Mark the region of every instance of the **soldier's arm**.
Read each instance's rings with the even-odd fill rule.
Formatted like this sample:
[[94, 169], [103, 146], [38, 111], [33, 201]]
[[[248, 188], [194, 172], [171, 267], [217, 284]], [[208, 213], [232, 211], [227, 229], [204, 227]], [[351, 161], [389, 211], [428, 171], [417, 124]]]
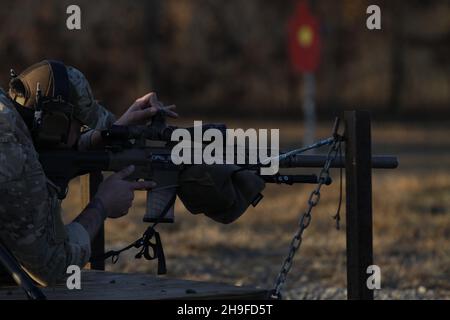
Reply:
[[107, 129], [117, 120], [114, 115], [96, 100], [95, 100], [89, 83], [84, 74], [74, 67], [68, 66], [68, 75], [70, 83], [70, 93], [75, 104], [77, 105], [75, 117], [83, 120], [87, 123], [84, 123], [89, 129], [83, 132], [78, 141], [78, 150], [87, 150], [101, 147], [101, 140], [100, 131]]
[[[156, 94], [152, 92], [138, 98], [114, 124], [123, 126], [134, 125], [142, 125], [148, 123], [155, 114], [162, 108], [168, 117], [177, 118], [178, 114], [173, 110], [177, 107], [175, 105], [165, 106], [158, 100]], [[88, 150], [102, 147], [104, 143], [100, 133], [100, 129], [91, 129], [82, 134], [78, 146], [79, 150]], [[104, 114], [99, 117], [106, 117]]]
[[125, 180], [134, 172], [134, 166], [129, 166], [113, 174], [106, 178], [100, 185], [94, 198], [80, 215], [73, 221], [81, 224], [87, 230], [92, 242], [103, 222], [107, 217], [112, 218], [118, 218], [126, 214], [131, 206], [134, 198], [134, 190], [147, 190], [154, 187], [155, 183], [151, 181], [137, 181], [133, 182]]
[[93, 241], [104, 221], [107, 217], [107, 212], [105, 208], [101, 203], [101, 202], [96, 199], [92, 201], [74, 221], [74, 222], [78, 223], [82, 225], [89, 235], [91, 242]]

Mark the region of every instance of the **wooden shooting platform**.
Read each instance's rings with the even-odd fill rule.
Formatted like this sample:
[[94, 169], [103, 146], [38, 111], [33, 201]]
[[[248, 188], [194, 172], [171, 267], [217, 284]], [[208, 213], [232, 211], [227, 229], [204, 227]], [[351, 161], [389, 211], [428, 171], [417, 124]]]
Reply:
[[[190, 300], [201, 299], [205, 300], [218, 299], [267, 299], [267, 291], [262, 289], [257, 289], [249, 287], [239, 287], [231, 285], [216, 283], [174, 279], [147, 274], [131, 273], [118, 273], [90, 270], [83, 270], [81, 276], [81, 290], [68, 290], [65, 283], [63, 283], [51, 288], [42, 288], [42, 291], [49, 300], [145, 300], [186, 299]], [[12, 286], [0, 286], [0, 300], [14, 300], [27, 299], [27, 297], [22, 289], [16, 285]]]

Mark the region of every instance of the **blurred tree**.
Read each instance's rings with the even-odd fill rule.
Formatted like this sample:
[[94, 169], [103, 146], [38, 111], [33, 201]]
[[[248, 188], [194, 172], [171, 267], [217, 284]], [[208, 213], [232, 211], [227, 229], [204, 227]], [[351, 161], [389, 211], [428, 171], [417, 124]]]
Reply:
[[[18, 71], [44, 58], [60, 59], [81, 69], [89, 79], [96, 95], [106, 105], [120, 114], [136, 97], [152, 89], [158, 91], [163, 101], [176, 103], [184, 113], [235, 113], [261, 117], [268, 114], [277, 115], [300, 116], [301, 87], [290, 72], [286, 49], [286, 24], [297, 0], [279, 1], [249, 0], [244, 1], [194, 0], [118, 0], [76, 1], [82, 11], [82, 31], [69, 31], [65, 26], [66, 15], [65, 10], [71, 1], [0, 0], [0, 56], [2, 60], [0, 79], [2, 85], [7, 87], [9, 67], [13, 67]], [[377, 0], [382, 10], [382, 31], [376, 32], [365, 29], [366, 9], [371, 0], [314, 0], [314, 7], [323, 24], [323, 62], [317, 74], [317, 105], [319, 110], [336, 110], [358, 106], [374, 110], [395, 111], [404, 113], [420, 110], [446, 111], [450, 100], [449, 85], [449, 51], [450, 9], [448, 0]]]
[[161, 90], [159, 83], [160, 77], [160, 64], [161, 46], [160, 44], [162, 39], [161, 28], [161, 23], [163, 12], [163, 1], [159, 0], [150, 0], [145, 2], [145, 15], [144, 20], [147, 24], [144, 28], [145, 40], [142, 46], [146, 48], [146, 54], [147, 58], [146, 61], [147, 71], [145, 76], [146, 82], [153, 91], [160, 92]]
[[388, 4], [391, 6], [392, 25], [391, 32], [391, 43], [390, 47], [391, 53], [391, 74], [390, 93], [388, 103], [388, 110], [393, 113], [397, 113], [402, 107], [402, 102], [401, 97], [403, 92], [405, 76], [404, 69], [404, 25], [404, 9], [399, 1], [393, 1]]

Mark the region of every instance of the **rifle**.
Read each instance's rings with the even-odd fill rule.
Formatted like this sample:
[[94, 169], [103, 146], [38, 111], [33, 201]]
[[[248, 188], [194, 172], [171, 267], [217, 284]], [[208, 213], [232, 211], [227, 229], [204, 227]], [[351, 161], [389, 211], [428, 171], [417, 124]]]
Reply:
[[[177, 127], [166, 125], [164, 115], [160, 113], [155, 115], [150, 125], [134, 126], [118, 126], [114, 125], [109, 129], [101, 132], [105, 145], [102, 149], [90, 151], [65, 150], [39, 150], [39, 159], [48, 178], [59, 187], [58, 197], [63, 200], [67, 194], [68, 184], [73, 178], [92, 172], [105, 171], [117, 172], [130, 165], [135, 165], [135, 170], [128, 180], [151, 180], [156, 182], [157, 187], [147, 193], [146, 211], [143, 218], [144, 222], [174, 222], [173, 206], [177, 189], [179, 172], [184, 169], [184, 165], [175, 165], [171, 158], [171, 151], [174, 144], [171, 140], [171, 135]], [[270, 176], [259, 175], [267, 183], [286, 184], [291, 185], [297, 183], [318, 183], [318, 177], [314, 174], [282, 174], [278, 173]], [[320, 167], [326, 160], [317, 155], [313, 159], [307, 158], [290, 157], [280, 161], [280, 167], [284, 168], [305, 167]], [[223, 124], [207, 124], [202, 126], [202, 132], [209, 129], [217, 129], [225, 136], [227, 127]], [[256, 173], [260, 165], [248, 167]], [[192, 133], [199, 128], [191, 127], [186, 129]], [[332, 181], [328, 178], [325, 184], [329, 185]]]
[[[147, 198], [146, 211], [143, 218], [144, 222], [154, 223], [149, 226], [142, 237], [123, 249], [116, 251], [109, 251], [101, 260], [112, 256], [113, 262], [117, 261], [119, 254], [123, 251], [133, 247], [141, 249], [136, 258], [144, 257], [149, 260], [158, 259], [158, 274], [165, 274], [165, 260], [161, 242], [159, 235], [154, 228], [158, 222], [174, 222], [173, 208], [177, 193], [178, 177], [185, 165], [175, 165], [171, 158], [171, 151], [174, 144], [170, 139], [176, 127], [166, 125], [164, 113], [160, 112], [154, 116], [150, 125], [144, 126], [113, 126], [109, 129], [101, 132], [105, 145], [104, 149], [93, 151], [59, 150], [39, 150], [39, 159], [48, 178], [60, 188], [59, 196], [62, 200], [66, 196], [68, 183], [73, 178], [90, 172], [107, 171], [117, 172], [130, 165], [135, 165], [135, 170], [130, 178], [156, 181], [157, 188], [147, 192]], [[279, 168], [287, 168], [312, 167], [321, 168], [325, 166], [337, 168], [345, 167], [344, 159], [340, 153], [340, 142], [344, 140], [343, 135], [337, 134], [339, 122], [337, 118], [333, 131], [333, 136], [309, 146], [283, 153], [279, 157]], [[288, 174], [277, 173], [269, 176], [259, 175], [265, 182], [290, 185], [297, 183], [331, 184], [331, 177], [327, 176]], [[338, 144], [338, 150], [330, 160], [329, 156], [309, 155], [300, 154], [305, 151], [323, 146]], [[398, 164], [396, 157], [376, 156], [372, 158], [372, 168], [395, 168]], [[209, 129], [217, 129], [225, 136], [227, 128], [222, 124], [208, 124], [201, 127], [202, 132]], [[242, 169], [257, 171], [264, 165], [260, 163], [256, 165], [242, 166]], [[193, 132], [198, 128], [193, 127], [186, 129]], [[256, 205], [261, 196], [251, 204]], [[152, 255], [149, 251], [150, 246], [154, 250]], [[151, 239], [155, 239], [156, 243], [152, 243]]]
[[0, 267], [3, 266], [11, 277], [17, 284], [17, 285], [21, 286], [28, 298], [32, 300], [45, 300], [46, 298], [42, 291], [35, 285], [33, 281], [30, 277], [23, 269], [20, 265], [15, 258], [5, 246], [0, 242]]

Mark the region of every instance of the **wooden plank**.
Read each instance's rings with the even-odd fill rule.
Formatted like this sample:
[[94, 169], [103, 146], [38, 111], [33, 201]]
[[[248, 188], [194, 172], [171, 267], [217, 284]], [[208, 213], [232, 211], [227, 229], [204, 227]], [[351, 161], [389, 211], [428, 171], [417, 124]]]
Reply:
[[85, 208], [88, 204], [90, 199], [89, 198], [89, 183], [90, 175], [88, 174], [86, 174], [79, 177], [80, 185], [81, 206], [81, 210]]
[[356, 299], [373, 300], [373, 291], [368, 288], [366, 283], [367, 279], [367, 267], [373, 264], [372, 229], [372, 194], [371, 173], [372, 167], [371, 158], [371, 139], [370, 116], [369, 112], [363, 111], [349, 111], [345, 113], [346, 163], [346, 220], [347, 266], [347, 291], [348, 299]]
[[[111, 300], [154, 300], [177, 299], [265, 299], [267, 296], [267, 290], [248, 287], [240, 287], [226, 284], [174, 279], [154, 275], [134, 273], [130, 274], [116, 273], [92, 270], [83, 270], [81, 277], [81, 290], [68, 290], [64, 283], [51, 288], [43, 288], [42, 290], [49, 300], [98, 300], [102, 299]], [[21, 288], [8, 286], [0, 288], [0, 300], [26, 299], [26, 298]]]

